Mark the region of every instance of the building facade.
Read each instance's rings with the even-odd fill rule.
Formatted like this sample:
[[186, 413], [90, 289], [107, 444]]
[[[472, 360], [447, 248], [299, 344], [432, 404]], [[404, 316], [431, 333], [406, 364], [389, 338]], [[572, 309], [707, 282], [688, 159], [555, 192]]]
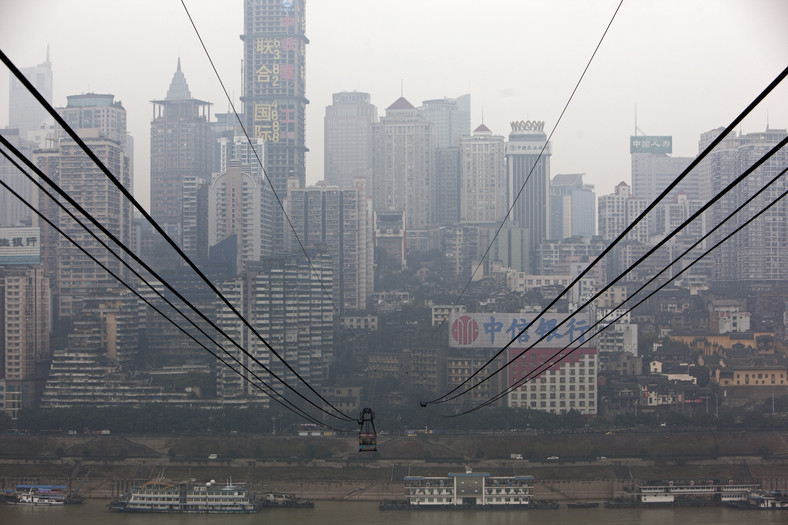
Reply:
[[506, 191], [505, 145], [503, 136], [493, 134], [486, 125], [482, 124], [474, 130], [472, 135], [461, 137], [460, 142], [461, 167], [460, 184], [460, 223], [495, 224], [502, 221], [507, 212]]
[[512, 208], [510, 219], [518, 227], [528, 229], [528, 239], [529, 271], [534, 274], [536, 267], [535, 255], [538, 245], [547, 239], [550, 231], [550, 166], [551, 144], [547, 143], [547, 136], [544, 132], [544, 122], [532, 121], [516, 121], [511, 124], [512, 129], [506, 147], [507, 182], [508, 186], [507, 205]]
[[[727, 241], [712, 253], [712, 280], [719, 282], [775, 282], [788, 279], [788, 267], [784, 264], [788, 257], [788, 203], [781, 200], [748, 226]], [[702, 192], [701, 199], [706, 200], [717, 194], [742, 174], [786, 136], [786, 129], [768, 129], [763, 132], [727, 136], [699, 165]], [[711, 242], [717, 242], [768, 204], [774, 201], [788, 189], [788, 182], [781, 178], [771, 185], [756, 199], [745, 207], [745, 202], [756, 192], [775, 179], [788, 163], [788, 151], [783, 147], [706, 212], [706, 222], [709, 228], [725, 219], [729, 215], [737, 211], [735, 216], [712, 235]], [[712, 130], [701, 135], [699, 149], [704, 149], [721, 131]]]
[[[222, 284], [221, 291], [249, 321], [268, 344], [309, 384], [319, 388], [328, 376], [333, 350], [333, 330], [334, 310], [332, 301], [334, 271], [331, 257], [327, 254], [310, 253], [311, 264], [300, 254], [266, 257], [259, 262], [248, 264], [243, 275]], [[262, 383], [251, 373], [264, 380], [279, 393], [288, 390], [259, 365], [264, 365], [295, 388], [302, 386], [294, 373], [275, 357], [269, 348], [259, 339], [225, 306], [221, 305], [217, 308], [218, 325], [232, 336], [247, 350], [248, 355], [233, 345], [224, 346], [226, 351], [236, 357], [238, 362], [222, 358], [229, 366], [222, 366], [217, 371], [217, 395], [225, 402], [251, 400], [265, 404], [269, 402], [269, 393], [256, 387]], [[237, 362], [243, 363], [249, 370], [241, 368]]]
[[353, 188], [355, 178], [363, 178], [369, 186], [371, 182], [373, 161], [373, 139], [372, 126], [378, 122], [377, 108], [370, 103], [370, 94], [359, 92], [341, 92], [333, 94], [332, 105], [326, 107], [326, 113], [324, 119], [324, 178], [327, 183], [343, 188]]
[[206, 258], [208, 250], [208, 231], [200, 227], [198, 209], [207, 210], [207, 191], [200, 191], [200, 187], [207, 188], [211, 177], [212, 136], [210, 122], [210, 103], [192, 98], [178, 58], [177, 68], [164, 100], [153, 100], [153, 119], [151, 123], [151, 149], [150, 184], [151, 216], [184, 251], [190, 258]]
[[[293, 180], [294, 185], [289, 190], [284, 207], [303, 247], [331, 254], [336, 272], [334, 279], [334, 300], [340, 312], [347, 310], [365, 310], [374, 286], [374, 256], [372, 238], [372, 216], [371, 203], [366, 194], [366, 179], [357, 178], [355, 187], [344, 189], [324, 184], [320, 184], [303, 189], [296, 187], [297, 181]], [[291, 252], [298, 251], [300, 246], [294, 235], [290, 234], [286, 246]]]
[[49, 280], [39, 261], [39, 228], [0, 228], [0, 409], [16, 420], [19, 410], [38, 407], [51, 353], [50, 342], [50, 291]]
[[[309, 42], [305, 34], [305, 0], [244, 0], [244, 33], [241, 38], [244, 44], [243, 100], [247, 130], [252, 138], [258, 139], [265, 144], [265, 169], [274, 191], [280, 200], [286, 195], [288, 178], [295, 177], [303, 186], [305, 182], [305, 109], [308, 101], [305, 95], [305, 68], [306, 46]], [[270, 209], [273, 252], [283, 247], [285, 225], [281, 210]]]
[[373, 126], [375, 151], [372, 194], [374, 211], [400, 211], [404, 213], [405, 227], [409, 230], [427, 229], [432, 224], [432, 126], [405, 97], [401, 97], [386, 109], [386, 115], [380, 119], [379, 123]]

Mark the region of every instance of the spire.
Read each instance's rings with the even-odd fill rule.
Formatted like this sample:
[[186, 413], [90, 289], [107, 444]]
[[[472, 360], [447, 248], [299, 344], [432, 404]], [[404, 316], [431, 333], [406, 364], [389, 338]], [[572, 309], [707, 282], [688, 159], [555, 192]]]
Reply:
[[177, 68], [170, 85], [166, 96], [166, 100], [184, 100], [191, 99], [190, 91], [184, 75], [181, 70], [180, 56], [177, 62]]

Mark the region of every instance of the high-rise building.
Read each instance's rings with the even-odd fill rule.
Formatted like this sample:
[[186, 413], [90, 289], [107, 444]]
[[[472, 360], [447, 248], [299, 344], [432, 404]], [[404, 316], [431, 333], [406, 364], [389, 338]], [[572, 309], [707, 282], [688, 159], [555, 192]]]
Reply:
[[402, 96], [386, 109], [386, 115], [380, 119], [379, 123], [373, 126], [375, 151], [372, 194], [375, 211], [404, 211], [405, 225], [407, 230], [420, 230], [428, 228], [432, 223], [432, 157], [433, 153], [431, 124], [421, 116], [418, 110]]
[[50, 356], [50, 292], [49, 281], [40, 264], [39, 228], [0, 228], [0, 410], [16, 419], [19, 410], [37, 406], [46, 376], [46, 365]]
[[433, 146], [438, 149], [458, 146], [461, 138], [468, 135], [470, 131], [470, 95], [466, 94], [455, 99], [449, 98], [435, 99], [423, 101], [419, 111], [424, 118], [432, 124]]
[[[293, 185], [288, 191], [285, 208], [302, 247], [330, 254], [335, 268], [334, 285], [334, 301], [341, 314], [346, 310], [365, 310], [374, 285], [374, 263], [372, 239], [372, 216], [371, 203], [366, 194], [366, 180], [357, 177], [355, 188], [343, 188], [320, 184], [303, 189], [297, 187], [297, 181], [292, 180]], [[299, 251], [300, 245], [291, 232], [286, 246], [291, 252]]]
[[[47, 111], [33, 96], [27, 89], [14, 75], [10, 75], [9, 96], [9, 128], [17, 128], [21, 138], [28, 139], [28, 133], [39, 128], [44, 124], [47, 128], [49, 123], [54, 121]], [[46, 60], [42, 63], [32, 67], [20, 68], [21, 72], [25, 77], [36, 89], [48, 103], [52, 104], [53, 96], [53, 78], [52, 67], [49, 57], [49, 49], [47, 48]]]
[[[309, 42], [305, 34], [305, 0], [244, 0], [244, 79], [242, 100], [245, 108], [246, 128], [252, 137], [265, 143], [265, 172], [280, 200], [286, 195], [288, 178], [294, 177], [305, 186], [305, 108], [308, 101], [305, 95], [305, 64], [306, 46]], [[271, 224], [273, 251], [281, 249], [284, 243], [283, 233], [285, 226], [281, 209], [271, 209]]]
[[507, 212], [506, 191], [505, 145], [503, 136], [493, 134], [486, 125], [482, 124], [476, 128], [471, 136], [465, 136], [460, 139], [461, 164], [460, 191], [460, 221], [464, 223], [485, 224], [494, 224], [502, 221]]
[[[669, 155], [672, 151], [672, 136], [631, 136], [630, 140], [632, 193], [634, 198], [647, 200], [650, 204], [692, 161], [693, 157], [673, 157]], [[682, 191], [691, 199], [698, 199], [698, 170], [692, 170], [671, 193], [675, 195], [678, 191]]]
[[153, 100], [154, 115], [151, 124], [151, 144], [150, 193], [152, 217], [184, 251], [191, 258], [206, 258], [208, 251], [208, 231], [198, 226], [200, 218], [198, 210], [207, 210], [207, 189], [211, 176], [211, 144], [210, 103], [192, 97], [178, 58], [177, 67], [164, 100]]
[[432, 183], [431, 224], [438, 226], [455, 226], [459, 221], [461, 208], [460, 203], [460, 154], [459, 145], [461, 138], [468, 135], [470, 131], [470, 94], [453, 99], [449, 98], [425, 100], [419, 110], [422, 116], [432, 125], [432, 143], [434, 158], [432, 164]]
[[[265, 192], [263, 187], [267, 184], [254, 152], [244, 136], [236, 136], [232, 142], [224, 138], [220, 139], [221, 147], [222, 171], [213, 175], [208, 197], [209, 206], [209, 244], [212, 246], [233, 235], [237, 236], [237, 256], [238, 272], [242, 271], [245, 263], [259, 260], [265, 252], [266, 244], [270, 244], [270, 229], [265, 226], [267, 204], [265, 198], [271, 194]], [[264, 158], [263, 145], [258, 139], [255, 143], [255, 148], [260, 159]], [[281, 213], [281, 209], [277, 205], [276, 209]]]
[[[606, 240], [613, 240], [647, 207], [648, 203], [645, 199], [637, 199], [632, 196], [630, 186], [622, 181], [616, 186], [613, 194], [599, 196], [598, 201], [598, 227], [599, 235]], [[649, 216], [645, 216], [643, 220], [634, 227], [627, 236], [627, 240], [643, 243], [648, 242], [649, 234]]]
[[596, 198], [593, 185], [583, 184], [583, 174], [558, 174], [551, 180], [551, 201], [550, 205], [551, 217], [550, 223], [551, 229], [550, 240], [560, 240], [571, 237], [580, 236], [589, 238], [596, 234], [595, 222], [596, 218]]
[[[319, 386], [328, 376], [329, 366], [333, 352], [333, 327], [334, 313], [332, 299], [334, 274], [330, 255], [310, 253], [311, 264], [302, 254], [265, 257], [259, 262], [249, 264], [241, 277], [221, 284], [222, 292], [249, 321], [274, 350], [305, 380], [313, 386]], [[255, 360], [267, 367], [295, 388], [300, 387], [300, 382], [290, 370], [222, 304], [217, 311], [220, 327], [235, 338]], [[245, 399], [268, 403], [268, 396], [252, 385], [260, 385], [259, 381], [235, 362], [224, 359], [238, 374], [223, 366], [217, 370], [217, 395], [226, 401]], [[238, 348], [228, 344], [224, 349], [279, 392], [288, 391], [277, 380], [270, 376], [249, 356], [240, 352]]]
[[536, 268], [536, 249], [541, 242], [548, 239], [550, 228], [550, 166], [551, 144], [547, 142], [547, 136], [544, 132], [544, 122], [536, 121], [516, 121], [511, 123], [512, 130], [506, 145], [506, 155], [508, 194], [508, 206], [512, 207], [511, 219], [516, 226], [528, 230], [528, 248], [530, 272], [534, 273]]
[[[714, 264], [712, 278], [717, 281], [730, 282], [762, 282], [788, 280], [788, 267], [785, 263], [788, 259], [788, 203], [781, 200], [766, 212], [715, 250], [711, 256]], [[786, 129], [770, 129], [765, 131], [740, 135], [730, 134], [704, 160], [699, 167], [703, 201], [717, 194], [743, 173], [787, 135]], [[731, 213], [738, 212], [725, 226], [714, 233], [710, 242], [716, 242], [733, 229], [739, 226], [769, 203], [778, 199], [788, 188], [788, 182], [783, 178], [772, 184], [757, 198], [744, 207], [745, 201], [775, 178], [788, 164], [788, 150], [783, 147], [706, 212], [706, 226], [711, 229]], [[699, 149], [705, 148], [722, 130], [717, 128], [701, 135]]]
[[[58, 185], [125, 245], [131, 240], [132, 206], [120, 191], [71, 138], [62, 136], [57, 150], [38, 152], [38, 163], [56, 171], [48, 175], [56, 177]], [[69, 95], [67, 107], [57, 109], [63, 119], [69, 124], [122, 185], [131, 193], [133, 185], [130, 139], [126, 134], [126, 112], [121, 103], [110, 94]], [[63, 237], [57, 237], [56, 288], [59, 315], [69, 317], [77, 314], [79, 298], [92, 294], [97, 290], [117, 289], [121, 286], [116, 280]], [[125, 270], [120, 261], [108, 252], [62, 210], [58, 214], [59, 227], [117, 275], [124, 276]], [[100, 238], [107, 239], [94, 228]]]
[[[24, 203], [4, 188], [0, 188], [0, 227], [8, 227], [38, 224], [38, 218]], [[0, 178], [27, 201], [35, 205], [37, 204], [38, 193], [34, 186], [28, 178], [14, 166], [10, 162], [5, 156], [0, 156]], [[29, 159], [35, 145], [21, 138], [18, 129], [7, 128], [0, 130], [0, 134]]]
[[369, 186], [371, 182], [373, 159], [373, 140], [372, 125], [378, 122], [377, 108], [370, 103], [370, 94], [361, 92], [342, 92], [333, 94], [333, 104], [326, 107], [324, 122], [324, 178], [327, 183], [343, 188], [353, 188], [355, 178], [363, 177]]

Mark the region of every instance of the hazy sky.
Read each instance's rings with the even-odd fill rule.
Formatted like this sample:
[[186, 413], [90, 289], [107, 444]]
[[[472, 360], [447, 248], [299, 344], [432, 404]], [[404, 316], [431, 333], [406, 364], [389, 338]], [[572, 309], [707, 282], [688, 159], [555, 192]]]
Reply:
[[[417, 107], [423, 100], [472, 94], [472, 128], [483, 121], [496, 134], [509, 135], [511, 120], [542, 120], [551, 129], [620, 0], [307, 0], [307, 132], [307, 183], [323, 179], [323, 117], [332, 94], [345, 89], [369, 92], [380, 116], [401, 93]], [[633, 134], [637, 106], [637, 126], [647, 134], [674, 136], [673, 155], [695, 155], [699, 133], [728, 124], [788, 63], [788, 0], [626, 0], [553, 139], [552, 174], [585, 172], [599, 195], [611, 193], [617, 181], [630, 181], [629, 135]], [[129, 129], [135, 140], [135, 193], [146, 206], [149, 199], [149, 133], [153, 99], [164, 99], [179, 56], [193, 97], [214, 103], [212, 112], [226, 112], [228, 105], [179, 0], [0, 0], [0, 47], [20, 68], [42, 63], [49, 43], [54, 73], [54, 105], [64, 107], [67, 95], [91, 92], [114, 94], [127, 108]], [[186, 0], [187, 5], [232, 96], [240, 97], [243, 19], [242, 0]], [[741, 126], [744, 132], [764, 130], [768, 119], [772, 128], [788, 128], [788, 81]], [[8, 71], [0, 72], [0, 127], [8, 124]]]

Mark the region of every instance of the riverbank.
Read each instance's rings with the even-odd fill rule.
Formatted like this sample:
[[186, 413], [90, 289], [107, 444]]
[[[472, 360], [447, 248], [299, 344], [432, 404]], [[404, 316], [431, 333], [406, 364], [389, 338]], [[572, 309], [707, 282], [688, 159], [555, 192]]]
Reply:
[[[440, 476], [464, 470], [465, 466], [497, 476], [526, 475], [535, 476], [534, 496], [539, 499], [572, 500], [608, 500], [623, 496], [626, 490], [641, 481], [656, 480], [756, 480], [766, 490], [788, 490], [788, 442], [783, 434], [708, 433], [657, 435], [547, 436], [511, 435], [496, 436], [387, 436], [381, 438], [378, 454], [359, 454], [354, 438], [306, 438], [295, 436], [140, 436], [88, 435], [0, 437], [0, 490], [12, 488], [18, 484], [61, 484], [76, 488], [83, 497], [112, 499], [131, 485], [162, 476], [175, 480], [250, 480], [255, 492], [285, 492], [316, 500], [377, 501], [404, 497], [403, 476]], [[708, 458], [700, 454], [704, 446], [730, 452], [738, 438], [741, 452], [769, 448], [769, 458], [749, 453]], [[538, 448], [542, 460], [508, 460], [510, 452], [532, 453]], [[628, 457], [621, 454], [634, 448], [616, 445], [634, 440], [647, 457]], [[571, 451], [582, 451], [591, 446], [595, 451], [594, 458], [572, 456]], [[677, 442], [685, 444], [668, 455], [669, 446]], [[694, 457], [677, 457], [677, 452], [694, 451]], [[549, 454], [560, 458], [547, 460]]]

